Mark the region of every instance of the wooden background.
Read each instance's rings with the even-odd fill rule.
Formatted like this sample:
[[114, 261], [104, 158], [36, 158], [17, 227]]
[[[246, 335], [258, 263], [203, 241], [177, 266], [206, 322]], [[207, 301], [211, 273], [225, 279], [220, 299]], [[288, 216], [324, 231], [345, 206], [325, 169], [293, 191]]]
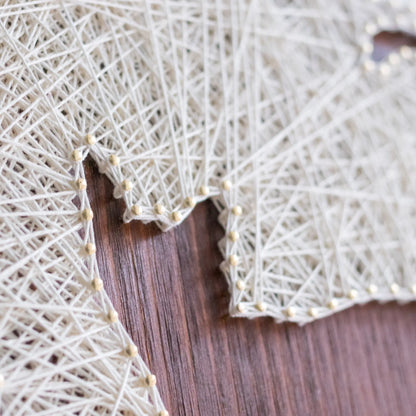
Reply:
[[374, 304], [354, 308], [302, 327], [293, 324], [277, 325], [270, 319], [247, 320], [227, 317], [228, 292], [226, 282], [217, 266], [222, 259], [216, 244], [224, 232], [216, 222], [217, 212], [210, 202], [198, 206], [190, 217], [173, 231], [162, 234], [154, 224], [144, 225], [138, 221], [128, 224], [122, 224], [123, 202], [112, 198], [112, 184], [90, 163], [87, 167], [88, 189], [95, 215], [94, 224], [100, 270], [105, 286], [125, 326], [137, 345], [141, 356], [157, 376], [160, 393], [171, 415], [237, 416], [274, 415], [416, 415], [416, 303], [400, 306], [394, 303], [384, 305]]

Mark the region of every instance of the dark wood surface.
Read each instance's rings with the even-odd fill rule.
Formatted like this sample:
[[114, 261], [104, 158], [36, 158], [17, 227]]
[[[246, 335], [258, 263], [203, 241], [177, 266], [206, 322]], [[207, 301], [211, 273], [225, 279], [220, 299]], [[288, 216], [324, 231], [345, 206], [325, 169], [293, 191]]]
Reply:
[[228, 292], [226, 283], [218, 267], [221, 257], [216, 244], [224, 232], [216, 221], [217, 213], [211, 202], [197, 206], [192, 215], [174, 230], [162, 234], [154, 224], [144, 225], [137, 221], [127, 224], [122, 223], [123, 202], [112, 198], [112, 185], [90, 162], [87, 168], [89, 194], [95, 214], [94, 225], [98, 249], [98, 260], [105, 288], [120, 315], [121, 320], [136, 343], [142, 357], [157, 376], [160, 393], [171, 415], [225, 415], [229, 416], [284, 415], [416, 415], [416, 303], [400, 306], [394, 303], [382, 305], [376, 304], [353, 308], [333, 316], [302, 327], [291, 324], [279, 325], [268, 319], [247, 320], [227, 317]]

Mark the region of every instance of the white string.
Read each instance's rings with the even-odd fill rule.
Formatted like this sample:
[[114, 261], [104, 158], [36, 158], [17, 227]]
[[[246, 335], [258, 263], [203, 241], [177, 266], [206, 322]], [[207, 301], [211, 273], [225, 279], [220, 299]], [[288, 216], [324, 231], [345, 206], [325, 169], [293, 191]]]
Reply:
[[71, 1], [6, 1], [0, 8], [0, 126], [0, 252], [0, 397], [3, 414], [165, 414], [156, 389], [146, 378], [150, 374], [119, 322], [101, 285], [95, 255], [95, 245], [82, 162], [89, 153], [115, 185], [114, 195], [126, 201], [125, 220], [157, 221], [162, 230], [181, 223], [199, 201], [214, 197], [226, 235], [219, 245], [225, 257], [222, 267], [230, 286], [232, 315], [252, 317], [261, 315], [303, 323], [372, 299], [405, 301], [415, 299], [416, 181], [415, 54], [407, 47], [376, 64], [371, 58], [372, 36], [384, 28], [415, 32], [416, 9], [409, 3], [393, 4], [383, 1], [229, 1]]
[[[239, 106], [232, 124], [243, 126], [228, 144], [225, 178], [233, 182], [232, 190], [224, 190], [216, 202], [221, 214], [219, 218], [228, 235], [220, 244], [225, 260], [222, 265], [231, 291], [230, 314], [237, 316], [272, 316], [278, 321], [291, 320], [302, 324], [358, 303], [374, 300], [410, 300], [415, 298], [416, 291], [414, 271], [415, 261], [415, 180], [410, 177], [415, 168], [416, 144], [411, 137], [416, 128], [414, 116], [415, 56], [408, 48], [402, 48], [402, 56], [409, 59], [401, 62], [396, 52], [377, 65], [364, 50], [386, 16], [392, 16], [390, 30], [414, 31], [414, 11], [401, 4], [395, 10], [388, 3], [334, 2], [323, 10], [318, 2], [307, 2], [312, 7], [303, 14], [293, 9], [275, 8], [274, 12], [258, 9], [259, 19], [242, 20], [245, 27], [235, 31], [239, 44], [248, 42], [244, 35], [252, 24], [256, 24], [249, 42], [239, 53], [252, 65], [235, 67], [234, 78], [245, 80], [237, 90], [243, 95], [233, 100]], [[249, 94], [251, 86], [259, 88], [259, 98], [253, 99]], [[374, 33], [366, 33], [368, 23], [375, 25]], [[242, 215], [233, 215], [233, 209], [238, 205]], [[253, 130], [258, 143], [253, 150]], [[284, 97], [277, 105], [275, 97]], [[256, 45], [262, 49], [256, 56]], [[276, 42], [283, 35], [284, 43]], [[403, 20], [402, 15], [412, 16]]]

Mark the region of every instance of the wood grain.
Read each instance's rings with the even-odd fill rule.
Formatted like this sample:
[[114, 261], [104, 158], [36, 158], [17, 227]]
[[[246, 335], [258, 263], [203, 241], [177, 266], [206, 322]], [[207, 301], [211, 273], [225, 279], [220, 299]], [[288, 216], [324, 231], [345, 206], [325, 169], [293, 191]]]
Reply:
[[188, 219], [174, 230], [162, 234], [154, 224], [145, 225], [137, 221], [127, 224], [122, 223], [123, 202], [112, 198], [112, 185], [90, 162], [87, 168], [88, 190], [95, 216], [94, 225], [98, 249], [98, 261], [106, 290], [120, 314], [123, 323], [138, 346], [140, 354], [157, 376], [160, 393], [171, 415], [382, 415], [415, 415], [416, 408], [416, 303], [401, 306], [391, 303], [384, 305], [374, 304], [353, 308], [333, 316], [302, 327], [290, 324], [278, 325], [270, 319], [239, 319], [227, 317], [228, 292], [225, 280], [218, 268], [221, 258], [216, 244], [224, 232], [216, 221], [217, 211], [210, 202], [199, 205]]

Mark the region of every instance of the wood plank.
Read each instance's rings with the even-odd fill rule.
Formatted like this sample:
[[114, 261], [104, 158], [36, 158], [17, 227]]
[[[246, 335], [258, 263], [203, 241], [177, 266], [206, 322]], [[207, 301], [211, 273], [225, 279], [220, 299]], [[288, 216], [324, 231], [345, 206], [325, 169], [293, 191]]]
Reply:
[[171, 415], [402, 415], [415, 415], [416, 408], [416, 303], [400, 306], [394, 303], [380, 305], [375, 303], [351, 309], [302, 327], [291, 324], [277, 325], [270, 319], [237, 319], [227, 317], [228, 292], [226, 283], [218, 267], [222, 259], [216, 244], [224, 233], [216, 220], [216, 208], [209, 202], [197, 206], [191, 216], [174, 230], [162, 234], [154, 224], [145, 225], [137, 221], [127, 224], [122, 223], [123, 202], [112, 198], [112, 185], [91, 163], [87, 166], [88, 190], [95, 216], [94, 222], [100, 270], [108, 293], [120, 315], [121, 320], [136, 343], [142, 357], [158, 377], [158, 388]]

